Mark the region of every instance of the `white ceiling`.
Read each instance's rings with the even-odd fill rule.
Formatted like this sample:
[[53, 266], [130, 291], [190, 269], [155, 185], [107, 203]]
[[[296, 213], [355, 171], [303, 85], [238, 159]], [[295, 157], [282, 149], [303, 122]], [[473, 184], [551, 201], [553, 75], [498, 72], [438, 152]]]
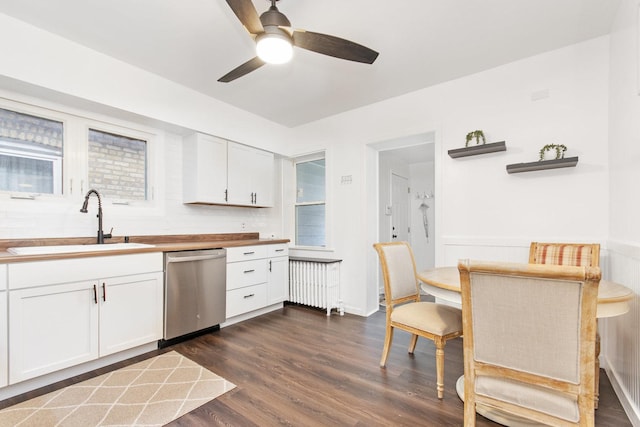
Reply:
[[[280, 0], [277, 8], [290, 19], [293, 27], [337, 36], [362, 44], [379, 52], [378, 60], [371, 65], [341, 60], [296, 48], [292, 62], [285, 65], [267, 65], [231, 83], [218, 83], [218, 78], [255, 56], [254, 43], [225, 2], [221, 0], [0, 0], [0, 12], [36, 26], [288, 127], [293, 127], [516, 60], [609, 33], [620, 0], [411, 0], [397, 1], [359, 0]], [[260, 14], [269, 7], [269, 0], [252, 0]]]

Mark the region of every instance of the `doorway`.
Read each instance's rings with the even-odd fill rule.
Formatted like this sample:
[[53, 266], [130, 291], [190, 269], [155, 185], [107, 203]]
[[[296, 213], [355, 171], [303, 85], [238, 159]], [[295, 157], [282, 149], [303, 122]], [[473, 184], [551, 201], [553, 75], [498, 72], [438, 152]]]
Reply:
[[[435, 151], [434, 134], [430, 133], [376, 144], [370, 146], [376, 151], [378, 184], [377, 235], [373, 241], [408, 241], [413, 249], [417, 270], [435, 267], [436, 208], [435, 187]], [[378, 295], [383, 289], [383, 284], [376, 258], [372, 262], [378, 279]], [[398, 222], [406, 218], [404, 223]]]

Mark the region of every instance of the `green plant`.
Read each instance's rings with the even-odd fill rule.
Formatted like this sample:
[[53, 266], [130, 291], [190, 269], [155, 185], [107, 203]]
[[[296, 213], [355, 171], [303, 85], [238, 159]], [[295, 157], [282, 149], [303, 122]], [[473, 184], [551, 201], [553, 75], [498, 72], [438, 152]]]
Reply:
[[486, 142], [484, 134], [482, 130], [474, 130], [476, 131], [469, 132], [466, 136], [466, 140], [465, 147], [468, 147], [469, 142], [473, 140], [475, 137], [476, 143], [477, 146], [480, 143], [480, 139], [482, 139], [482, 144], [485, 144]]
[[[545, 155], [547, 151], [555, 150], [556, 156], [555, 154], [555, 159], [559, 159], [564, 158], [564, 154], [568, 148], [562, 144], [547, 144], [540, 149], [539, 154], [539, 161], [545, 160]], [[547, 160], [553, 160], [551, 159], [546, 159]]]

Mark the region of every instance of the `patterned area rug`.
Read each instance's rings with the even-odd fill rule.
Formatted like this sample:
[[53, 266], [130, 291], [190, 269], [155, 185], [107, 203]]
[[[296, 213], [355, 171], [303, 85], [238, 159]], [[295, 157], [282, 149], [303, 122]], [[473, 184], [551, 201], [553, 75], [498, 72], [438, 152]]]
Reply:
[[155, 357], [4, 409], [0, 413], [0, 426], [42, 427], [57, 426], [161, 426], [175, 419], [234, 388], [236, 386], [176, 352], [172, 351]]

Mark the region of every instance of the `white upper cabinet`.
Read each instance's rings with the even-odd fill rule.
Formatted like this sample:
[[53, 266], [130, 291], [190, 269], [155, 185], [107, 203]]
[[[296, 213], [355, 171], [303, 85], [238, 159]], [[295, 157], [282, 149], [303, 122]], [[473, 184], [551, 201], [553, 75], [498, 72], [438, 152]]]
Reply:
[[201, 203], [226, 204], [227, 174], [227, 141], [212, 136], [201, 134], [194, 134], [185, 139], [183, 147], [183, 203]]
[[269, 207], [273, 206], [274, 154], [269, 152], [202, 134], [194, 134], [184, 140], [183, 161], [184, 180], [183, 199], [184, 203], [219, 204], [240, 206]]
[[227, 151], [228, 159], [228, 203], [235, 205], [246, 205], [260, 207], [268, 207], [273, 206], [273, 171], [274, 157], [272, 153], [239, 144], [229, 142]]

